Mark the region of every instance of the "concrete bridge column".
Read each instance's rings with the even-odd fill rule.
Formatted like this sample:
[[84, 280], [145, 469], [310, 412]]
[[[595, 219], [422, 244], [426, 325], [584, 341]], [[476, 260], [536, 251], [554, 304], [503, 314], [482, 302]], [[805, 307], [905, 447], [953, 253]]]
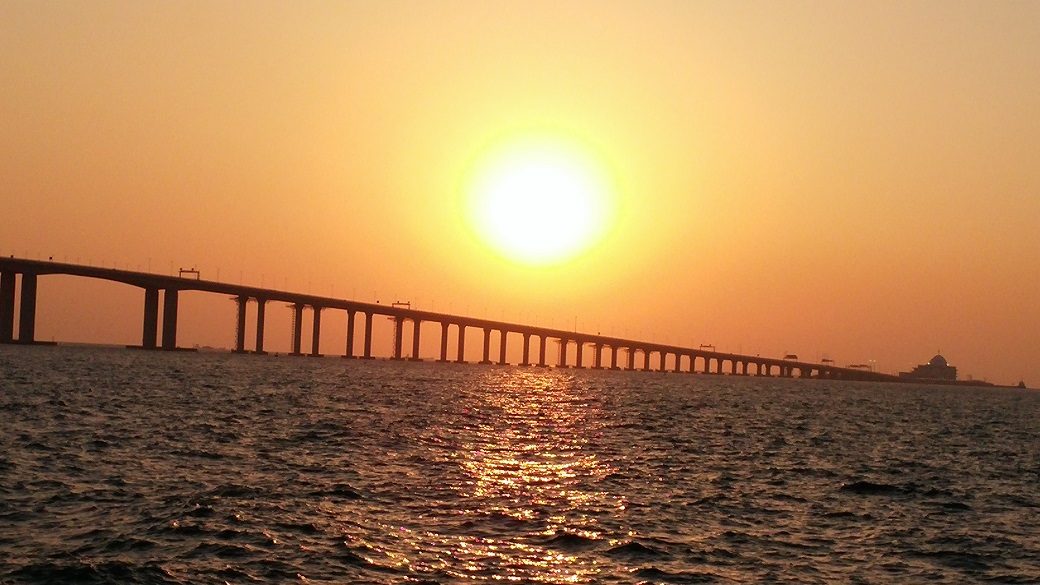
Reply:
[[490, 337], [491, 329], [486, 327], [483, 330], [483, 358], [480, 363], [483, 364], [490, 364], [492, 363], [489, 358], [490, 346]]
[[402, 360], [402, 346], [403, 324], [403, 317], [395, 316], [394, 319], [394, 339], [393, 360]]
[[142, 348], [153, 350], [157, 348], [158, 318], [158, 302], [159, 290], [156, 288], [145, 288], [145, 295], [142, 340]]
[[507, 349], [507, 332], [504, 328], [500, 330], [500, 342], [499, 365], [507, 365], [506, 357]]
[[667, 352], [662, 349], [659, 353], [659, 372], [666, 372], [666, 362]]
[[461, 364], [465, 362], [464, 344], [465, 346], [465, 325], [460, 323], [458, 326], [458, 333], [457, 356], [456, 362]]
[[593, 369], [602, 369], [602, 357], [603, 343], [596, 343], [594, 347], [595, 355]]
[[643, 367], [643, 371], [649, 372], [651, 369], [652, 351], [648, 349], [644, 348], [643, 350], [644, 360]]
[[585, 343], [583, 340], [576, 340], [576, 368], [581, 369], [583, 368], [583, 350]]
[[675, 352], [675, 365], [673, 371], [675, 373], [681, 373], [681, 366], [682, 354]]
[[370, 312], [365, 312], [365, 325], [363, 345], [363, 359], [374, 359], [371, 352], [372, 342], [372, 330], [374, 313]]
[[302, 355], [301, 351], [302, 341], [302, 317], [304, 305], [297, 303], [293, 305], [294, 313], [292, 348], [291, 355], [297, 356]]
[[730, 360], [731, 368], [731, 372], [729, 372], [733, 375], [737, 375], [737, 362], [734, 358]]
[[522, 361], [521, 366], [530, 366], [529, 360], [530, 348], [530, 333], [523, 333], [523, 350]]
[[32, 344], [35, 340], [35, 319], [36, 307], [37, 275], [33, 273], [22, 273], [22, 280], [20, 305], [19, 328], [19, 343]]
[[629, 346], [627, 349], [628, 359], [628, 365], [627, 370], [635, 370], [635, 351], [633, 347]]
[[421, 320], [416, 318], [412, 318], [413, 326], [412, 355], [409, 361], [422, 361], [419, 356], [420, 344], [420, 338]]
[[313, 317], [312, 340], [310, 357], [322, 357], [319, 347], [320, 343], [320, 328], [322, 307], [318, 306], [312, 306]]
[[539, 356], [539, 361], [538, 365], [541, 367], [547, 367], [546, 358], [546, 337], [543, 333], [540, 337]]
[[438, 361], [442, 363], [447, 362], [448, 329], [449, 325], [447, 322], [441, 322], [440, 357]]
[[16, 275], [14, 272], [3, 272], [0, 276], [0, 343], [10, 343], [13, 341], [14, 319], [14, 303], [15, 297]]
[[258, 298], [257, 299], [256, 336], [254, 353], [258, 355], [266, 355], [267, 351], [264, 351], [264, 339], [265, 317], [266, 299]]
[[567, 367], [566, 359], [567, 355], [567, 347], [569, 343], [569, 340], [561, 338], [559, 346], [559, 352], [558, 367], [563, 368]]
[[346, 337], [344, 358], [354, 358], [354, 340], [355, 320], [356, 310], [348, 309], [347, 312]]
[[163, 315], [162, 338], [162, 350], [176, 350], [176, 345], [178, 294], [178, 289], [168, 288], [164, 291]]
[[[235, 297], [237, 312], [236, 335], [236, 343], [234, 353], [245, 353], [245, 338], [246, 316], [246, 310], [248, 301], [248, 297], [242, 296]], [[147, 304], [147, 296], [146, 301]]]

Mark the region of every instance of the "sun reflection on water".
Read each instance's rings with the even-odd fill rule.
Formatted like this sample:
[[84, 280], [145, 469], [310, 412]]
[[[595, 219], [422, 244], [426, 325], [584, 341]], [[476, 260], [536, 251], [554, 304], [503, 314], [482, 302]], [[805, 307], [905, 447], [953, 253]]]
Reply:
[[462, 513], [483, 518], [505, 518], [533, 528], [508, 542], [476, 542], [463, 547], [467, 555], [485, 556], [482, 566], [486, 568], [488, 557], [498, 557], [505, 562], [493, 579], [556, 582], [584, 582], [599, 572], [594, 563], [562, 550], [543, 545], [562, 540], [573, 543], [591, 542], [600, 537], [595, 516], [624, 505], [594, 486], [612, 471], [585, 447], [604, 424], [600, 407], [573, 376], [555, 371], [493, 370], [486, 374], [478, 403], [464, 407], [466, 419], [454, 456], [470, 478], [460, 491], [469, 508]]

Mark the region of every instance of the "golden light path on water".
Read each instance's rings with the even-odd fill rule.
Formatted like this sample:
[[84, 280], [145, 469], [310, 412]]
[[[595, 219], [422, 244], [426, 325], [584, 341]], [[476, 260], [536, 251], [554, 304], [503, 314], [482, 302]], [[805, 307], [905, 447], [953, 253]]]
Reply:
[[[588, 450], [589, 441], [596, 438], [611, 417], [604, 412], [592, 387], [564, 371], [489, 370], [478, 384], [457, 387], [457, 400], [441, 412], [401, 415], [431, 422], [410, 439], [423, 444], [430, 475], [419, 480], [429, 492], [416, 491], [407, 502], [385, 507], [387, 519], [408, 510], [415, 522], [376, 522], [381, 539], [353, 538], [346, 544], [354, 550], [369, 551], [360, 555], [367, 564], [457, 580], [558, 583], [595, 581], [597, 575], [613, 570], [593, 557], [575, 555], [594, 542], [610, 542], [599, 529], [598, 520], [623, 515], [628, 499], [597, 487], [616, 470]], [[414, 476], [414, 467], [396, 460], [396, 451], [388, 451], [382, 472]], [[345, 534], [361, 527], [348, 520], [340, 526]]]
[[[487, 512], [527, 522], [547, 513], [545, 534], [547, 538], [569, 534], [590, 538], [601, 536], [589, 510], [611, 507], [624, 509], [624, 499], [612, 499], [606, 492], [587, 489], [611, 473], [611, 469], [584, 448], [603, 424], [602, 414], [571, 376], [554, 372], [490, 371], [484, 378], [485, 402], [472, 413], [473, 424], [467, 427], [456, 456], [472, 480], [463, 490], [475, 507]], [[471, 554], [493, 556], [507, 553], [512, 562], [519, 560], [521, 566], [495, 577], [502, 579], [553, 582], [575, 582], [599, 573], [596, 566], [567, 553], [539, 546], [513, 542], [502, 551], [497, 544], [479, 544]]]

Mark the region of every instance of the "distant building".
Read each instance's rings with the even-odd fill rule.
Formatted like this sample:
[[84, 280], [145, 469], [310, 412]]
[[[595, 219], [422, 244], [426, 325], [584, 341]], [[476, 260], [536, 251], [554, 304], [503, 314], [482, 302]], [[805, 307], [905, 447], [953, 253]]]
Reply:
[[900, 372], [899, 376], [903, 378], [927, 379], [938, 380], [956, 380], [957, 376], [957, 371], [956, 367], [950, 366], [947, 361], [941, 354], [937, 354], [926, 364], [919, 365], [910, 372]]

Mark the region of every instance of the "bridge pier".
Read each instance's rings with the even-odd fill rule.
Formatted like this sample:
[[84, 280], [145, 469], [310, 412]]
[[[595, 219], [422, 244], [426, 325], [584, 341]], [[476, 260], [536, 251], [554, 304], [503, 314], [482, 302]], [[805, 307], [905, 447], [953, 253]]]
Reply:
[[412, 319], [413, 324], [412, 353], [410, 361], [423, 361], [419, 356], [420, 346], [420, 338], [421, 320], [416, 318]]
[[464, 350], [465, 340], [465, 325], [459, 322], [458, 327], [457, 352], [457, 357], [456, 362], [460, 364], [466, 363]]
[[447, 357], [448, 333], [449, 323], [443, 321], [440, 322], [441, 328], [440, 355], [439, 362], [444, 363], [448, 362]]
[[483, 364], [490, 364], [492, 363], [489, 358], [490, 346], [490, 337], [491, 329], [486, 327], [483, 330], [483, 359], [478, 363]]
[[633, 347], [629, 346], [627, 349], [627, 359], [628, 363], [626, 368], [631, 371], [635, 369], [635, 352]]
[[0, 343], [9, 343], [13, 342], [14, 321], [14, 309], [16, 278], [16, 272], [4, 272], [0, 274]]
[[155, 288], [145, 288], [144, 310], [142, 334], [142, 348], [152, 350], [157, 349], [158, 321], [158, 307], [159, 289]]
[[35, 319], [36, 307], [37, 275], [34, 273], [23, 273], [21, 289], [19, 314], [19, 330], [18, 343], [25, 344], [31, 344], [35, 342]]
[[500, 331], [500, 340], [499, 365], [508, 365], [506, 360], [507, 344], [507, 331], [504, 327], [498, 331]]
[[263, 348], [264, 344], [265, 313], [266, 299], [257, 298], [256, 336], [254, 353], [258, 355], [267, 355]]
[[246, 353], [245, 346], [246, 311], [249, 298], [241, 295], [235, 298], [237, 306], [236, 343], [234, 353]]
[[597, 369], [602, 369], [602, 357], [603, 343], [596, 343], [594, 346], [594, 352], [595, 352], [593, 369]]
[[523, 333], [523, 349], [521, 366], [529, 366], [531, 365], [529, 361], [530, 353], [530, 333]]
[[392, 359], [397, 360], [402, 360], [402, 346], [403, 324], [403, 318], [394, 316], [394, 346]]
[[372, 341], [373, 313], [366, 311], [365, 314], [365, 325], [363, 347], [363, 359], [373, 359], [371, 352]]
[[568, 339], [561, 338], [559, 343], [559, 347], [558, 366], [556, 367], [563, 368], [568, 368], [566, 360], [567, 356], [567, 347], [569, 343]]
[[539, 351], [539, 360], [538, 367], [547, 367], [546, 358], [546, 336], [544, 333], [539, 336], [540, 340]]
[[663, 373], [666, 372], [666, 360], [668, 352], [661, 350], [659, 353], [659, 371]]
[[618, 370], [619, 368], [617, 364], [617, 360], [618, 354], [620, 348], [615, 345], [611, 345], [611, 363], [610, 370]]
[[310, 357], [323, 357], [320, 353], [319, 344], [320, 346], [320, 327], [322, 307], [314, 305], [312, 306], [313, 318], [312, 341]]
[[167, 288], [164, 293], [163, 308], [162, 343], [162, 349], [168, 351], [176, 350], [177, 321], [178, 299], [178, 289], [171, 288]]
[[578, 369], [583, 369], [583, 350], [585, 343], [584, 341], [579, 339], [580, 340], [576, 340], [576, 358], [575, 367]]
[[342, 357], [350, 359], [354, 358], [354, 341], [355, 319], [356, 310], [348, 309], [347, 312], [346, 337], [345, 346], [345, 352]]
[[296, 303], [292, 306], [294, 311], [293, 318], [293, 327], [292, 350], [290, 355], [297, 356], [302, 355], [301, 349], [302, 343], [302, 321], [304, 305], [301, 303]]

